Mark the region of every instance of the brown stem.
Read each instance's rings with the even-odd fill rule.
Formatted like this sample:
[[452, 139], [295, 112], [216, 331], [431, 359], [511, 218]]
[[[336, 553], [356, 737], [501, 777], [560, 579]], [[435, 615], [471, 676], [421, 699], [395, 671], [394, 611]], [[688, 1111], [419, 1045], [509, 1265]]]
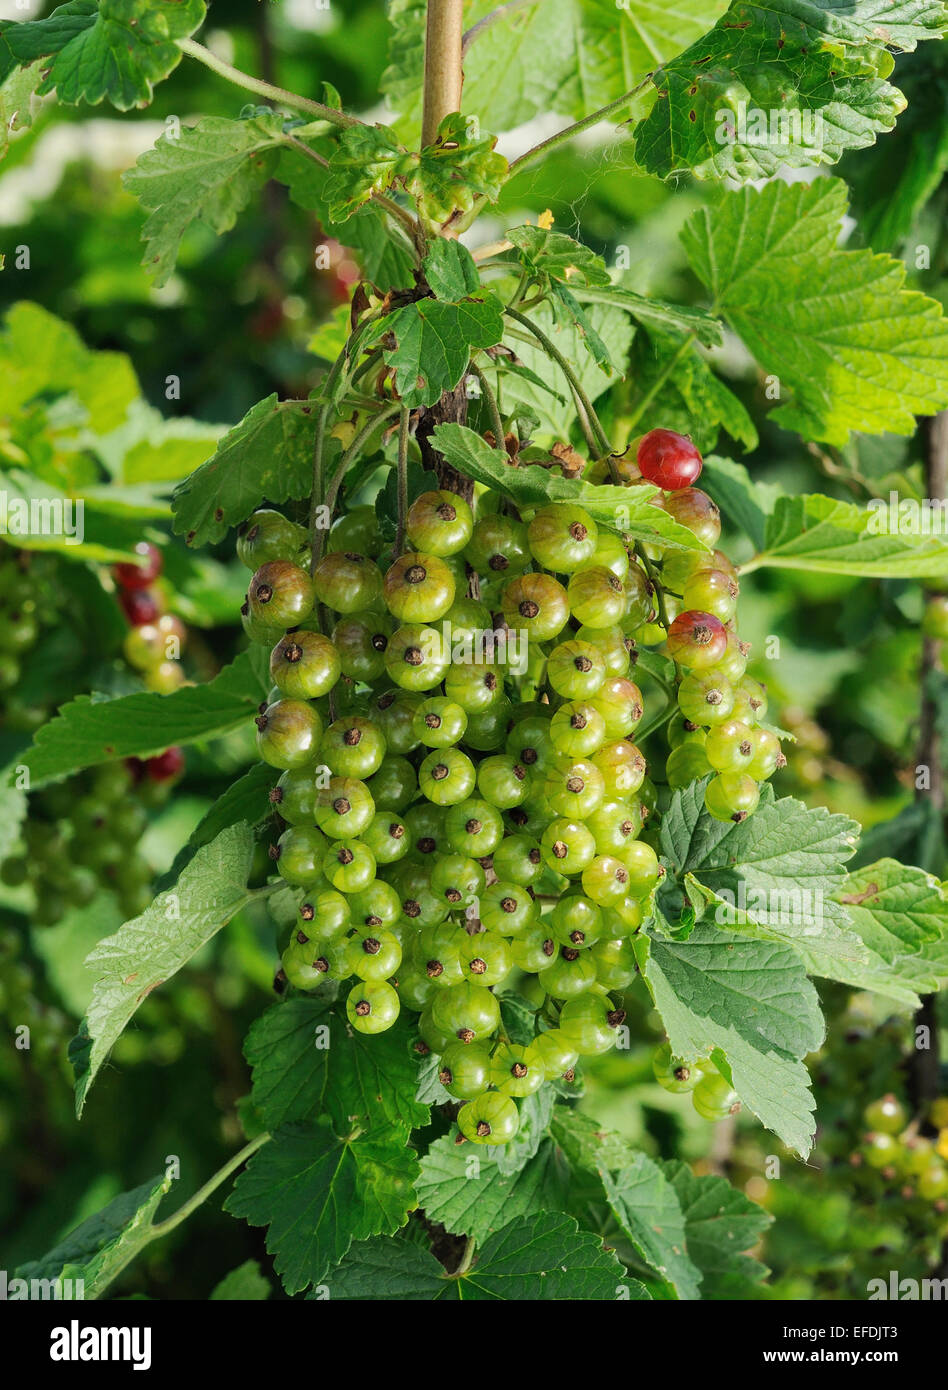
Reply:
[[431, 145], [436, 141], [440, 124], [444, 117], [460, 110], [462, 85], [463, 0], [428, 0], [425, 52], [422, 136], [422, 146]]
[[[934, 677], [939, 668], [939, 643], [932, 637], [924, 637], [920, 672], [921, 694], [919, 741], [916, 762], [917, 769], [926, 769], [928, 785], [917, 790], [917, 798], [929, 800], [940, 819], [944, 817], [946, 796], [937, 723], [937, 708], [932, 687]], [[911, 1057], [909, 1084], [916, 1113], [923, 1112], [939, 1093], [939, 1052], [936, 1008], [934, 996], [924, 996], [914, 1019], [915, 1029], [927, 1028], [927, 1048], [915, 1047]], [[948, 497], [948, 410], [924, 422], [926, 491], [929, 500], [941, 501]], [[942, 863], [922, 863], [921, 867], [941, 876]]]

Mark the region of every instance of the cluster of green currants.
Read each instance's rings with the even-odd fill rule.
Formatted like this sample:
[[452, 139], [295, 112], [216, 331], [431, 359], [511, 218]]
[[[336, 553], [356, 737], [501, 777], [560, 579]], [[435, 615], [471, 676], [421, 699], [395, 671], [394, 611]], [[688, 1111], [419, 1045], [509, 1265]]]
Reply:
[[33, 918], [38, 926], [51, 926], [60, 921], [68, 907], [86, 907], [103, 887], [114, 891], [125, 919], [138, 915], [150, 904], [152, 869], [138, 847], [148, 821], [148, 807], [160, 804], [167, 796], [173, 776], [179, 769], [180, 750], [174, 749], [146, 764], [109, 763], [30, 795], [30, 818], [24, 823], [21, 850], [0, 864], [0, 878], [7, 886], [18, 887], [27, 882], [33, 889], [36, 903]]
[[[3, 928], [0, 932], [0, 1014], [12, 1028], [20, 1029], [25, 1026], [30, 1029], [29, 1048], [31, 1055], [41, 1060], [55, 1056], [64, 1047], [70, 1035], [70, 1021], [59, 1009], [43, 1003], [35, 991], [35, 979], [33, 967], [24, 955], [22, 934], [11, 928]], [[4, 1123], [0, 1111], [0, 1139], [3, 1138]]]
[[[867, 1105], [863, 1117], [869, 1129], [851, 1159], [852, 1166], [858, 1168], [864, 1165], [880, 1174], [889, 1183], [900, 1183], [900, 1195], [907, 1201], [919, 1200], [933, 1204], [941, 1214], [948, 1210], [948, 1127], [944, 1128], [934, 1140], [919, 1134], [916, 1125], [909, 1125], [905, 1108], [894, 1094], [889, 1093]], [[948, 1106], [943, 1102], [935, 1102], [941, 1105], [941, 1117], [948, 1126]]]
[[37, 552], [19, 551], [0, 540], [0, 691], [3, 695], [3, 724], [9, 730], [32, 734], [48, 716], [48, 709], [19, 700], [15, 691], [21, 682], [24, 661], [36, 647], [44, 628], [52, 627], [58, 621], [63, 602], [61, 587], [58, 583], [55, 557]]
[[667, 631], [655, 625], [635, 635], [642, 644], [661, 640], [682, 674], [677, 691], [678, 715], [668, 727], [670, 750], [666, 765], [667, 782], [673, 790], [710, 776], [705, 795], [706, 811], [716, 819], [740, 823], [753, 813], [759, 802], [759, 785], [786, 763], [777, 734], [766, 725], [767, 697], [763, 685], [746, 675], [749, 646], [739, 640], [735, 625], [739, 586], [736, 568], [716, 546], [722, 529], [718, 509], [710, 497], [693, 485], [702, 470], [701, 455], [690, 440], [672, 431], [655, 429], [639, 441], [636, 454], [639, 477], [666, 489], [653, 502], [706, 544], [708, 551], [669, 551], [654, 557], [660, 570], [669, 625]]
[[658, 1083], [666, 1090], [675, 1094], [690, 1093], [695, 1110], [706, 1120], [717, 1122], [739, 1112], [741, 1108], [740, 1099], [727, 1078], [719, 1072], [709, 1058], [690, 1060], [673, 1057], [669, 1043], [665, 1041], [656, 1051], [653, 1057], [653, 1072]]
[[[643, 756], [631, 739], [643, 712], [641, 693], [630, 675], [634, 643], [629, 634], [651, 616], [653, 594], [648, 578], [622, 542], [577, 505], [556, 502], [520, 518], [490, 492], [477, 499], [477, 518], [464, 498], [443, 490], [419, 495], [406, 514], [407, 554], [385, 556], [372, 508], [357, 508], [339, 520], [311, 574], [300, 562], [306, 539], [302, 529], [275, 511], [256, 512], [241, 533], [237, 552], [253, 573], [241, 616], [250, 638], [270, 644], [273, 692], [256, 720], [259, 756], [282, 773], [270, 797], [286, 827], [272, 850], [280, 875], [301, 892], [296, 926], [282, 959], [287, 981], [301, 989], [352, 978], [346, 1008], [352, 1028], [371, 1034], [391, 1027], [403, 1007], [417, 1013], [421, 1048], [439, 1055], [441, 1084], [460, 1101], [459, 1132], [474, 1143], [504, 1144], [519, 1127], [516, 1101], [563, 1074], [570, 1077], [578, 1058], [614, 1047], [625, 1016], [609, 996], [636, 977], [633, 938], [663, 871], [653, 847], [638, 837], [653, 799]], [[505, 1036], [496, 988], [510, 977], [552, 1025], [523, 1047]]]

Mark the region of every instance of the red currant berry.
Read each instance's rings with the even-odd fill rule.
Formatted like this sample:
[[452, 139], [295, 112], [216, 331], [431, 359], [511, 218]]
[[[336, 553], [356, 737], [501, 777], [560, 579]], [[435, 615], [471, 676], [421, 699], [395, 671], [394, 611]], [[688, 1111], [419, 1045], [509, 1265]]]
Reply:
[[138, 542], [134, 548], [134, 553], [141, 558], [135, 563], [121, 563], [115, 566], [113, 573], [117, 583], [126, 590], [144, 589], [150, 586], [162, 572], [163, 564], [161, 552], [153, 545], [147, 542]]
[[668, 429], [654, 429], [638, 440], [637, 463], [642, 476], [648, 481], [665, 490], [677, 490], [689, 487], [697, 480], [702, 468], [702, 456], [689, 438]]

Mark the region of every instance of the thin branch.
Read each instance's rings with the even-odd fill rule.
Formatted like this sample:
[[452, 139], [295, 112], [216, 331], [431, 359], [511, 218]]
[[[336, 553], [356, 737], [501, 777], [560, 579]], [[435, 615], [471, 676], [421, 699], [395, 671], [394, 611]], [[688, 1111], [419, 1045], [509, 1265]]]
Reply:
[[643, 90], [651, 81], [653, 74], [649, 72], [643, 80], [627, 93], [615, 101], [543, 141], [523, 154], [510, 164], [508, 178], [512, 177], [547, 154], [551, 150], [566, 142], [603, 120], [625, 108], [637, 94]]
[[645, 550], [641, 543], [636, 542], [634, 548], [636, 554], [640, 560], [656, 596], [656, 600], [661, 624], [667, 631], [670, 624], [666, 606], [663, 587]]
[[172, 1230], [183, 1221], [199, 1206], [235, 1171], [272, 1137], [266, 1132], [257, 1136], [246, 1145], [225, 1164], [189, 1199], [174, 1213], [164, 1221], [151, 1225], [151, 1239], [160, 1238]]
[[342, 127], [351, 127], [365, 124], [355, 117], [329, 106], [298, 95], [245, 73], [219, 58], [203, 45], [189, 38], [176, 40], [182, 52], [198, 61], [233, 84], [267, 99], [307, 114], [323, 119], [332, 124]]
[[589, 398], [572, 368], [549, 337], [527, 317], [513, 308], [506, 308], [505, 313], [519, 323], [540, 342], [545, 351], [557, 364], [565, 376], [576, 401], [584, 413], [596, 437], [592, 447], [596, 452], [597, 446], [606, 455], [612, 454], [612, 446], [601, 424]]
[[480, 383], [481, 389], [487, 403], [495, 436], [496, 447], [503, 450], [505, 435], [503, 424], [497, 399], [492, 389], [485, 373], [476, 363], [472, 362], [470, 367]]
[[309, 147], [302, 141], [290, 134], [284, 133], [282, 137], [283, 142], [324, 169], [330, 168], [329, 161], [325, 157]]
[[[393, 404], [385, 410], [371, 416], [357, 433], [344, 453], [326, 490], [324, 504], [329, 510], [331, 520], [334, 512], [339, 490], [348, 469], [353, 460], [361, 451], [365, 443], [376, 429], [400, 410], [399, 404]], [[317, 561], [321, 557], [326, 528], [320, 528], [317, 537]]]
[[530, 3], [534, 3], [534, 0], [508, 0], [508, 3], [502, 4], [479, 21], [464, 33], [462, 41], [462, 57], [466, 57], [469, 48], [473, 44], [483, 31], [501, 19]]

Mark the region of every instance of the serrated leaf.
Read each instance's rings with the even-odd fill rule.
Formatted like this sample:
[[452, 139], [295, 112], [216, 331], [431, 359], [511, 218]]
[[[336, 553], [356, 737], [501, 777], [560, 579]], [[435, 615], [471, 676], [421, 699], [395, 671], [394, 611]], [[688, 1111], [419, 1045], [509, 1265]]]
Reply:
[[338, 1132], [348, 1133], [356, 1123], [370, 1129], [398, 1122], [411, 1130], [429, 1123], [429, 1107], [416, 1101], [417, 1065], [409, 1052], [410, 1038], [407, 1028], [397, 1025], [378, 1038], [355, 1033], [328, 1003], [317, 998], [294, 998], [271, 1007], [252, 1025], [245, 1043], [245, 1055], [253, 1070], [253, 1103], [270, 1129], [291, 1122], [313, 1122], [328, 1114]]
[[249, 827], [242, 824], [222, 832], [213, 843], [200, 849], [171, 890], [159, 896], [144, 912], [123, 925], [117, 933], [101, 940], [85, 963], [100, 972], [81, 1030], [82, 1044], [75, 1052], [77, 1060], [75, 1080], [77, 1114], [81, 1115], [90, 1086], [118, 1037], [148, 994], [172, 976], [249, 901], [247, 882], [252, 860], [253, 838]]
[[674, 1187], [655, 1162], [642, 1153], [636, 1153], [630, 1162], [615, 1174], [604, 1168], [599, 1171], [610, 1208], [643, 1261], [654, 1270], [679, 1299], [691, 1301], [700, 1297], [701, 1274], [688, 1255], [684, 1216]]
[[568, 479], [538, 465], [514, 466], [506, 453], [494, 448], [472, 429], [455, 423], [436, 426], [432, 436], [438, 450], [448, 462], [475, 481], [504, 492], [522, 507], [539, 506], [554, 501], [571, 501], [582, 505], [595, 519], [636, 539], [671, 549], [707, 549], [694, 534], [660, 509], [649, 504], [659, 490], [647, 484], [630, 489], [612, 485], [594, 485], [578, 479]]
[[256, 1260], [251, 1259], [246, 1261], [226, 1275], [215, 1287], [209, 1295], [210, 1301], [265, 1301], [270, 1297], [272, 1290], [270, 1283], [263, 1274], [260, 1265]]
[[613, 1254], [603, 1250], [599, 1238], [579, 1230], [576, 1221], [562, 1213], [547, 1212], [515, 1219], [485, 1242], [475, 1255], [472, 1266], [461, 1275], [452, 1275], [427, 1251], [403, 1238], [393, 1241], [372, 1240], [355, 1246], [326, 1282], [331, 1300], [469, 1301], [580, 1300], [649, 1299], [649, 1294], [640, 1282], [627, 1277]]
[[468, 368], [472, 351], [497, 345], [503, 334], [502, 305], [484, 290], [478, 298], [468, 297], [454, 304], [427, 298], [405, 306], [380, 321], [379, 330], [394, 337], [395, 346], [384, 348], [384, 360], [394, 369], [396, 388], [404, 404], [412, 409], [432, 405], [445, 393], [455, 388]]
[[866, 578], [937, 578], [948, 573], [948, 538], [936, 516], [934, 527], [914, 501], [906, 503], [907, 511], [885, 499], [872, 499], [866, 507], [816, 494], [777, 498], [772, 513], [767, 517], [762, 551], [741, 569], [743, 573], [762, 567], [807, 570], [813, 572], [849, 574]]
[[551, 1121], [551, 1135], [562, 1150], [571, 1167], [598, 1175], [602, 1168], [619, 1169], [631, 1161], [634, 1152], [630, 1143], [614, 1132], [602, 1128], [591, 1116], [570, 1106], [560, 1105], [555, 1107]]
[[323, 1127], [295, 1124], [281, 1127], [245, 1167], [225, 1205], [225, 1210], [255, 1226], [268, 1226], [267, 1248], [287, 1292], [292, 1295], [324, 1281], [331, 1268], [345, 1256], [351, 1243], [376, 1235], [393, 1235], [405, 1222], [414, 1202], [412, 1187], [418, 1159], [406, 1145], [406, 1130], [396, 1127], [380, 1128], [345, 1141]]
[[620, 285], [612, 284], [608, 288], [576, 287], [574, 291], [576, 298], [585, 303], [597, 304], [622, 309], [634, 319], [650, 328], [682, 337], [692, 333], [698, 343], [709, 348], [722, 344], [723, 334], [719, 321], [705, 310], [688, 306], [680, 306], [639, 294]]
[[56, 716], [40, 729], [22, 762], [29, 768], [33, 787], [64, 777], [85, 767], [132, 756], [151, 757], [171, 747], [218, 736], [246, 724], [269, 688], [265, 652], [262, 661], [259, 653], [244, 652], [205, 686], [184, 686], [166, 696], [147, 691], [111, 699], [82, 695], [62, 707]]
[[436, 1141], [421, 1160], [416, 1187], [418, 1202], [429, 1220], [440, 1222], [451, 1233], [471, 1236], [481, 1243], [508, 1220], [546, 1209], [555, 1209], [566, 1201], [568, 1172], [552, 1141], [544, 1140], [535, 1156], [516, 1174], [508, 1175], [502, 1173], [495, 1159], [481, 1148], [474, 1156], [468, 1144], [457, 1145], [450, 1135]]
[[434, 240], [423, 264], [426, 282], [436, 298], [448, 302], [456, 302], [480, 290], [480, 280], [476, 264], [470, 252], [458, 241], [442, 237]]
[[13, 1277], [29, 1280], [49, 1280], [66, 1279], [83, 1281], [82, 1295], [74, 1295], [88, 1300], [100, 1298], [114, 1279], [152, 1238], [152, 1219], [163, 1197], [170, 1189], [171, 1179], [162, 1174], [128, 1192], [120, 1194], [99, 1211], [85, 1220], [43, 1257], [20, 1267]]
[[821, 1045], [824, 1031], [816, 993], [806, 976], [804, 965], [792, 948], [776, 942], [747, 938], [699, 923], [685, 943], [653, 937], [644, 974], [676, 1056], [701, 1057], [720, 1048], [730, 1067], [736, 1092], [757, 1118], [804, 1158], [809, 1151], [815, 1126], [808, 1074], [800, 1059]]
[[689, 1258], [701, 1273], [701, 1295], [703, 1300], [741, 1299], [752, 1296], [753, 1288], [766, 1277], [768, 1270], [754, 1257], [745, 1253], [757, 1244], [774, 1218], [720, 1176], [696, 1175], [688, 1164], [681, 1161], [658, 1159], [657, 1165], [675, 1190], [684, 1219], [685, 1237]]
[[920, 869], [885, 858], [849, 874], [837, 890], [837, 900], [845, 906], [863, 941], [889, 965], [902, 955], [919, 953], [928, 944], [948, 937], [948, 904], [943, 887], [935, 877]]
[[846, 187], [839, 179], [819, 179], [809, 184], [772, 182], [758, 192], [748, 189], [722, 194], [687, 223], [682, 236], [691, 265], [712, 294], [714, 311], [726, 318], [767, 373], [779, 377], [782, 403], [773, 413], [774, 421], [808, 438], [843, 446], [852, 432], [913, 434], [918, 414], [932, 414], [948, 405], [948, 328], [938, 302], [906, 289], [903, 263], [865, 250], [838, 250], [836, 244], [847, 207]]
[[653, 76], [657, 100], [650, 114], [634, 131], [636, 160], [648, 172], [663, 177], [689, 169], [697, 176], [747, 180], [772, 176], [781, 168], [835, 163], [845, 151], [871, 145], [879, 133], [891, 129], [906, 100], [884, 80], [893, 69], [889, 48], [913, 49], [918, 40], [940, 37], [946, 18], [943, 5], [925, 0], [859, 0], [845, 7], [798, 0], [770, 0], [766, 5], [736, 0], [711, 31]]
[[165, 133], [152, 149], [145, 151], [123, 178], [124, 185], [150, 213], [141, 233], [147, 247], [142, 262], [158, 286], [165, 284], [173, 271], [182, 235], [193, 221], [201, 221], [219, 235], [233, 228], [238, 215], [275, 172], [282, 138], [284, 117], [276, 113], [257, 113], [252, 118], [233, 120], [222, 117], [204, 117], [193, 126], [183, 126], [174, 138]]
[[190, 36], [202, 24], [205, 14], [204, 0], [70, 0], [42, 20], [0, 24], [0, 72], [42, 58], [45, 77], [39, 89], [41, 95], [55, 90], [60, 102], [73, 105], [82, 100], [94, 105], [108, 99], [113, 106], [123, 111], [149, 104], [155, 84], [168, 76], [183, 56], [176, 40]]
[[246, 519], [265, 498], [274, 504], [309, 495], [311, 490], [316, 411], [313, 403], [300, 400], [279, 401], [275, 393], [256, 404], [240, 423], [221, 440], [214, 455], [176, 488], [172, 502], [175, 532], [184, 535], [189, 546], [219, 542], [231, 527]]
[[768, 785], [755, 814], [740, 824], [717, 821], [703, 807], [705, 780], [675, 792], [662, 825], [662, 851], [677, 872], [695, 907], [709, 905], [715, 921], [728, 929], [768, 936], [809, 952], [809, 958], [838, 957], [855, 964], [865, 958], [864, 948], [849, 926], [846, 912], [835, 899], [845, 878], [845, 861], [853, 854], [858, 839], [859, 825], [844, 815], [831, 815], [822, 807], [810, 808], [790, 797], [775, 800]]

